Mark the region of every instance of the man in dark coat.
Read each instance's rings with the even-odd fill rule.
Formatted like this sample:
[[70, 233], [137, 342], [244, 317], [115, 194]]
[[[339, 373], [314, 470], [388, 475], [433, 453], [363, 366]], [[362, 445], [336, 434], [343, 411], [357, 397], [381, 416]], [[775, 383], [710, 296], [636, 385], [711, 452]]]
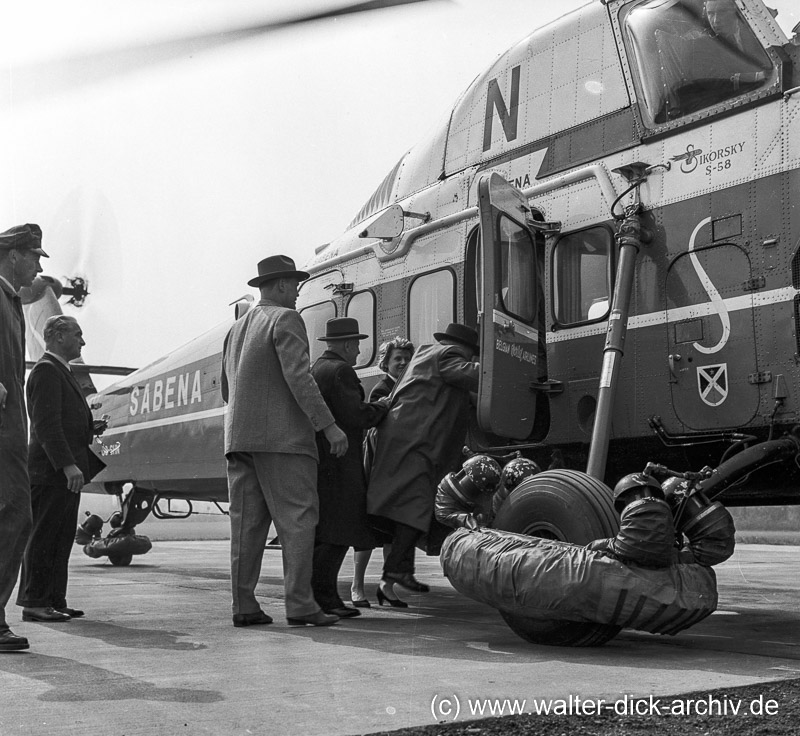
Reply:
[[0, 234], [0, 652], [29, 649], [28, 640], [11, 632], [5, 617], [5, 607], [16, 584], [21, 561], [30, 530], [31, 520], [30, 487], [27, 466], [27, 439], [28, 431], [23, 392], [25, 371], [25, 323], [18, 291], [23, 287], [31, 286], [37, 274], [42, 271], [39, 258], [47, 255], [41, 248], [41, 230], [35, 223], [14, 227]]
[[89, 448], [96, 431], [104, 429], [104, 423], [95, 423], [80, 386], [72, 372], [70, 361], [79, 358], [84, 342], [80, 326], [74, 317], [56, 314], [46, 320], [43, 332], [46, 351], [31, 371], [26, 388], [31, 426], [28, 461], [30, 479], [33, 526], [23, 561], [17, 604], [23, 607], [23, 621], [61, 622], [85, 615], [82, 611], [67, 606], [68, 561], [76, 528], [81, 488], [105, 466]]
[[393, 526], [392, 550], [385, 560], [383, 578], [414, 591], [425, 592], [429, 589], [414, 578], [414, 547], [420, 537], [428, 532], [433, 516], [437, 484], [446, 473], [458, 467], [469, 414], [470, 393], [478, 390], [479, 364], [474, 358], [479, 349], [477, 332], [464, 325], [450, 323], [444, 333], [433, 334], [439, 344], [420, 346], [393, 390], [389, 412], [378, 428], [376, 448], [367, 497], [367, 510], [369, 514], [389, 521]]
[[327, 343], [327, 349], [312, 367], [312, 374], [336, 422], [347, 434], [348, 450], [342, 457], [335, 457], [330, 454], [327, 441], [322, 433], [316, 433], [320, 459], [317, 485], [320, 507], [319, 520], [316, 531], [312, 583], [315, 599], [325, 612], [347, 617], [360, 615], [359, 610], [345, 605], [338, 593], [337, 582], [339, 571], [349, 547], [368, 549], [376, 546], [366, 516], [366, 489], [361, 452], [364, 430], [377, 424], [387, 412], [387, 404], [382, 402], [366, 403], [363, 389], [354, 368], [360, 353], [359, 342], [369, 336], [360, 333], [357, 319], [339, 318], [327, 321], [326, 335], [318, 339]]

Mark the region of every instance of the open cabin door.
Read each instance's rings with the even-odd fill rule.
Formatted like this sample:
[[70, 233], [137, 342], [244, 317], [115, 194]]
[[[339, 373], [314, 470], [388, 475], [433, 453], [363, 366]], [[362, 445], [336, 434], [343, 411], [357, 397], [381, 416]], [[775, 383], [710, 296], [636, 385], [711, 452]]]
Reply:
[[550, 414], [546, 396], [532, 388], [532, 384], [541, 384], [546, 377], [546, 356], [544, 340], [544, 304], [542, 278], [544, 237], [527, 225], [532, 213], [523, 194], [497, 173], [482, 176], [478, 184], [481, 242], [479, 265], [481, 276], [479, 291], [480, 305], [481, 372], [478, 402], [478, 422], [482, 430], [509, 439], [524, 440], [530, 437], [537, 422], [537, 412]]

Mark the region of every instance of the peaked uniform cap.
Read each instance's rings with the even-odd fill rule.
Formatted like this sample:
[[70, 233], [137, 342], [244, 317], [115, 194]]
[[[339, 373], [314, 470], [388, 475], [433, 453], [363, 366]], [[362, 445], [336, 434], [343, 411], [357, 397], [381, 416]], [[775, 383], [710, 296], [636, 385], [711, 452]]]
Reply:
[[447, 326], [444, 332], [440, 332], [434, 333], [433, 337], [438, 341], [445, 339], [452, 340], [468, 346], [478, 353], [480, 348], [478, 334], [475, 330], [465, 325], [456, 323], [452, 323]]
[[308, 279], [310, 274], [306, 272], [297, 270], [294, 261], [289, 257], [282, 255], [276, 255], [264, 259], [258, 263], [258, 276], [253, 278], [247, 282], [249, 286], [256, 287], [269, 280], [281, 278], [297, 277], [301, 281]]
[[344, 317], [346, 318], [334, 318], [327, 321], [326, 326], [326, 334], [316, 339], [320, 341], [325, 341], [349, 339], [365, 339], [370, 336], [359, 332], [359, 328], [358, 321], [354, 318]]
[[41, 256], [50, 257], [41, 249], [42, 233], [41, 228], [36, 224], [25, 224], [12, 227], [0, 234], [0, 249], [8, 249], [27, 250]]

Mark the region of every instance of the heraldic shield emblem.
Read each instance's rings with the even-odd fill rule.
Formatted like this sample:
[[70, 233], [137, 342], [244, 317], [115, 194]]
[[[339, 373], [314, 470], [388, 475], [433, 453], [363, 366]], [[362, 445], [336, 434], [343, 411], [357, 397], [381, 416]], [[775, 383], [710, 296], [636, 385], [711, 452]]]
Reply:
[[727, 367], [726, 363], [711, 365], [697, 367], [697, 371], [698, 389], [701, 400], [706, 404], [713, 407], [719, 406], [726, 400], [729, 390]]

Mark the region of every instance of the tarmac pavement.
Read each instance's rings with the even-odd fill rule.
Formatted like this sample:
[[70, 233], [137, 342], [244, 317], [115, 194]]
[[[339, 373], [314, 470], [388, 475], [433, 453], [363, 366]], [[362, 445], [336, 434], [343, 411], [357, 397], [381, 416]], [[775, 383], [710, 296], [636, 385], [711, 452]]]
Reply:
[[[86, 617], [59, 624], [23, 623], [12, 604], [7, 614], [14, 631], [31, 639], [31, 651], [0, 655], [0, 736], [53, 735], [251, 734], [301, 736], [362, 734], [455, 720], [510, 713], [513, 701], [529, 712], [534, 702], [580, 697], [617, 703], [628, 697], [646, 697], [758, 683], [800, 676], [800, 610], [797, 592], [800, 579], [800, 546], [739, 545], [733, 558], [719, 567], [720, 611], [676, 638], [626, 632], [596, 650], [531, 646], [512, 633], [493, 609], [460, 596], [443, 576], [437, 558], [418, 558], [418, 577], [433, 586], [429, 595], [404, 594], [410, 609], [377, 608], [373, 595], [381, 564], [376, 552], [367, 575], [373, 607], [360, 616], [327, 628], [287, 627], [284, 617], [280, 551], [267, 550], [258, 592], [264, 609], [276, 619], [272, 626], [235, 628], [231, 627], [227, 541], [157, 542], [152, 551], [125, 568], [85, 557], [77, 546], [72, 554], [69, 604], [87, 611]], [[352, 567], [348, 557], [341, 581], [344, 594]]]

